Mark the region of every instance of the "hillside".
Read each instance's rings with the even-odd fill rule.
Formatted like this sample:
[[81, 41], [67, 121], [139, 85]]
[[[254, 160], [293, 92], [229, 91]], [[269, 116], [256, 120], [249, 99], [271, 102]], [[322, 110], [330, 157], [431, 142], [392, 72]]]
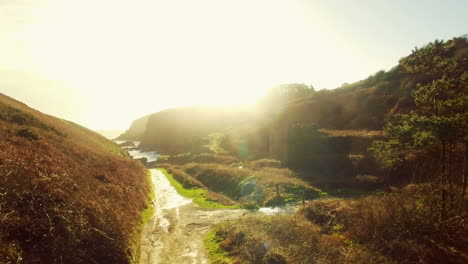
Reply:
[[156, 150], [162, 153], [172, 154], [188, 152], [192, 151], [205, 141], [209, 134], [246, 121], [250, 117], [248, 110], [240, 109], [219, 108], [209, 107], [184, 107], [182, 108], [169, 109], [150, 115], [149, 117], [146, 129], [141, 139], [141, 147], [147, 149]]
[[[364, 80], [329, 91], [318, 91], [295, 84], [285, 86], [261, 100], [254, 111], [227, 115], [218, 109], [209, 111], [190, 108], [179, 108], [152, 114], [142, 140], [145, 146], [167, 155], [157, 161], [156, 166], [164, 168], [170, 180], [180, 193], [194, 199], [199, 205], [219, 208], [233, 206], [249, 208], [300, 202], [302, 207], [294, 216], [248, 217], [219, 224], [205, 237], [205, 246], [213, 263], [466, 263], [468, 243], [467, 212], [468, 124], [468, 40], [464, 37], [445, 41], [436, 41], [413, 51], [388, 72], [381, 71]], [[300, 96], [285, 96], [296, 87], [304, 87], [307, 92]]]
[[[266, 124], [237, 127], [228, 131], [222, 145], [233, 154], [240, 145], [249, 150], [248, 156], [275, 155], [288, 167], [301, 172], [302, 179], [323, 189], [331, 196], [307, 202], [294, 216], [248, 218], [219, 224], [205, 239], [212, 260], [221, 263], [439, 263], [467, 263], [468, 235], [467, 163], [468, 149], [468, 39], [464, 37], [445, 41], [437, 41], [416, 49], [408, 56], [401, 59], [399, 65], [387, 73], [380, 72], [363, 81], [330, 91], [323, 91], [289, 103]], [[283, 191], [278, 197], [285, 196]]]
[[92, 131], [73, 123], [44, 114], [0, 93], [0, 263], [130, 263], [134, 257], [138, 239], [138, 227], [141, 222], [141, 212], [146, 206], [150, 191], [145, 168], [139, 163], [130, 159], [117, 145]]
[[[416, 107], [411, 96], [418, 84], [427, 81], [427, 77], [423, 74], [409, 71], [400, 63], [388, 71], [380, 71], [363, 80], [334, 89], [302, 93], [298, 96], [286, 96], [292, 100], [284, 101], [285, 93], [274, 96], [268, 95], [260, 101], [255, 118], [251, 117], [253, 112], [244, 112], [244, 116], [237, 116], [241, 120], [234, 120], [235, 116], [227, 114], [220, 110], [214, 111], [204, 111], [185, 109], [181, 108], [168, 110], [153, 114], [148, 120], [148, 125], [142, 137], [146, 147], [155, 149], [162, 152], [169, 150], [168, 144], [175, 141], [169, 137], [176, 137], [185, 141], [189, 141], [191, 136], [204, 137], [216, 129], [229, 127], [233, 128], [237, 126], [240, 134], [261, 134], [261, 139], [272, 138], [281, 138], [278, 132], [284, 131], [285, 128], [298, 123], [305, 123], [331, 130], [381, 130], [390, 116], [400, 113], [408, 113]], [[462, 58], [468, 53], [468, 43], [463, 37], [453, 42], [448, 56], [455, 60]], [[141, 124], [145, 119], [138, 119], [123, 136], [127, 139], [140, 139], [141, 125], [137, 128], [136, 123]], [[186, 148], [174, 147], [170, 152], [186, 152]], [[294, 90], [298, 84], [290, 84], [290, 90]], [[135, 136], [131, 137], [132, 131], [138, 131]], [[156, 140], [164, 141], [164, 144], [156, 143]], [[249, 132], [240, 132], [248, 127]], [[253, 141], [249, 144], [254, 146], [257, 144]], [[268, 145], [260, 148], [269, 149]], [[279, 144], [274, 141], [269, 144]], [[250, 124], [245, 123], [250, 120]]]
[[116, 139], [121, 140], [141, 140], [146, 130], [147, 124], [149, 119], [151, 115], [149, 115], [139, 118], [132, 122], [132, 123], [128, 130], [127, 130], [116, 138]]

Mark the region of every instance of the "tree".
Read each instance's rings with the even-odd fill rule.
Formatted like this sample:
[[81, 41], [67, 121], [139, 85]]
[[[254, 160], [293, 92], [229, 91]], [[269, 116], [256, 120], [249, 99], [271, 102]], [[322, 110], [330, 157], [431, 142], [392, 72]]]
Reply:
[[274, 88], [270, 89], [267, 95], [264, 99], [267, 103], [285, 104], [293, 100], [303, 98], [313, 94], [316, 91], [312, 85], [309, 86], [305, 84], [295, 83], [287, 84], [280, 85]]
[[441, 204], [441, 218], [445, 216], [447, 195], [448, 191], [453, 191], [453, 183], [457, 182], [454, 178], [453, 164], [454, 160], [454, 154], [460, 146], [464, 144], [465, 154], [462, 175], [462, 194], [464, 198], [466, 186], [466, 167], [468, 119], [468, 52], [459, 52], [461, 47], [468, 48], [468, 41], [464, 38], [456, 38], [446, 42], [436, 41], [420, 49], [416, 48], [408, 57], [402, 59], [400, 63], [408, 73], [420, 75], [423, 81], [416, 86], [413, 96], [416, 107], [410, 114], [400, 114], [393, 117], [392, 121], [385, 126], [384, 133], [387, 139], [383, 141], [376, 141], [371, 148], [375, 157], [386, 166], [390, 167], [400, 163], [405, 162], [405, 158], [409, 152], [418, 152], [437, 151], [439, 155], [439, 180]]

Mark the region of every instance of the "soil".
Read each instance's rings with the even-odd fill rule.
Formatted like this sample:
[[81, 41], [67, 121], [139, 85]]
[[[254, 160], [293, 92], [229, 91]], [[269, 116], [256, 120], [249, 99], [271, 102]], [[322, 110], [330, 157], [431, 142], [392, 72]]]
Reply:
[[174, 263], [181, 264], [198, 264], [209, 263], [203, 243], [203, 238], [212, 227], [220, 222], [237, 219], [255, 213], [247, 210], [241, 209], [227, 210], [229, 209], [211, 209], [201, 208], [187, 199], [180, 196], [170, 184], [165, 176], [158, 170], [151, 170], [152, 174], [156, 197], [154, 202], [155, 212], [153, 216], [144, 227], [141, 247], [140, 264], [157, 264], [155, 263], [168, 264]]

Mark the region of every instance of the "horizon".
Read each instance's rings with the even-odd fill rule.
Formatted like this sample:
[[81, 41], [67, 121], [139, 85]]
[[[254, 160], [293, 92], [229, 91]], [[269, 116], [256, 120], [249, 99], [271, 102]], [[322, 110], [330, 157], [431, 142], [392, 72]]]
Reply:
[[427, 1], [404, 2], [362, 1], [353, 4], [336, 1], [215, 1], [205, 0], [195, 3], [188, 1], [100, 1], [23, 1], [1, 1], [0, 6], [0, 52], [4, 59], [0, 64], [0, 92], [23, 102], [40, 111], [78, 123], [94, 130], [126, 130], [135, 119], [164, 109], [192, 105], [231, 106], [245, 105], [253, 102], [273, 87], [287, 83], [302, 83], [314, 86], [316, 90], [338, 88], [344, 83], [351, 83], [364, 79], [380, 70], [388, 70], [397, 65], [399, 59], [409, 54], [414, 47], [420, 47], [436, 39], [445, 40], [468, 33], [462, 26], [468, 24], [468, 18], [463, 11], [468, 9], [468, 3]]

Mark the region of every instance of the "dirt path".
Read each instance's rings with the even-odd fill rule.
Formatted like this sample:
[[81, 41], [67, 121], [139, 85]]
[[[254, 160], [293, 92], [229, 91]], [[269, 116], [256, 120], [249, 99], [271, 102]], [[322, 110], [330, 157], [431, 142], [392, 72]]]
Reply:
[[174, 263], [181, 264], [196, 264], [209, 263], [202, 241], [205, 234], [209, 231], [212, 226], [224, 221], [240, 218], [248, 214], [255, 214], [246, 210], [239, 209], [233, 210], [213, 210], [201, 208], [194, 204], [190, 200], [180, 196], [177, 192], [170, 184], [166, 177], [158, 170], [151, 170], [156, 196], [154, 203], [155, 209], [155, 214], [145, 226], [143, 232], [141, 249], [140, 264], [157, 264], [155, 263], [168, 264]]

